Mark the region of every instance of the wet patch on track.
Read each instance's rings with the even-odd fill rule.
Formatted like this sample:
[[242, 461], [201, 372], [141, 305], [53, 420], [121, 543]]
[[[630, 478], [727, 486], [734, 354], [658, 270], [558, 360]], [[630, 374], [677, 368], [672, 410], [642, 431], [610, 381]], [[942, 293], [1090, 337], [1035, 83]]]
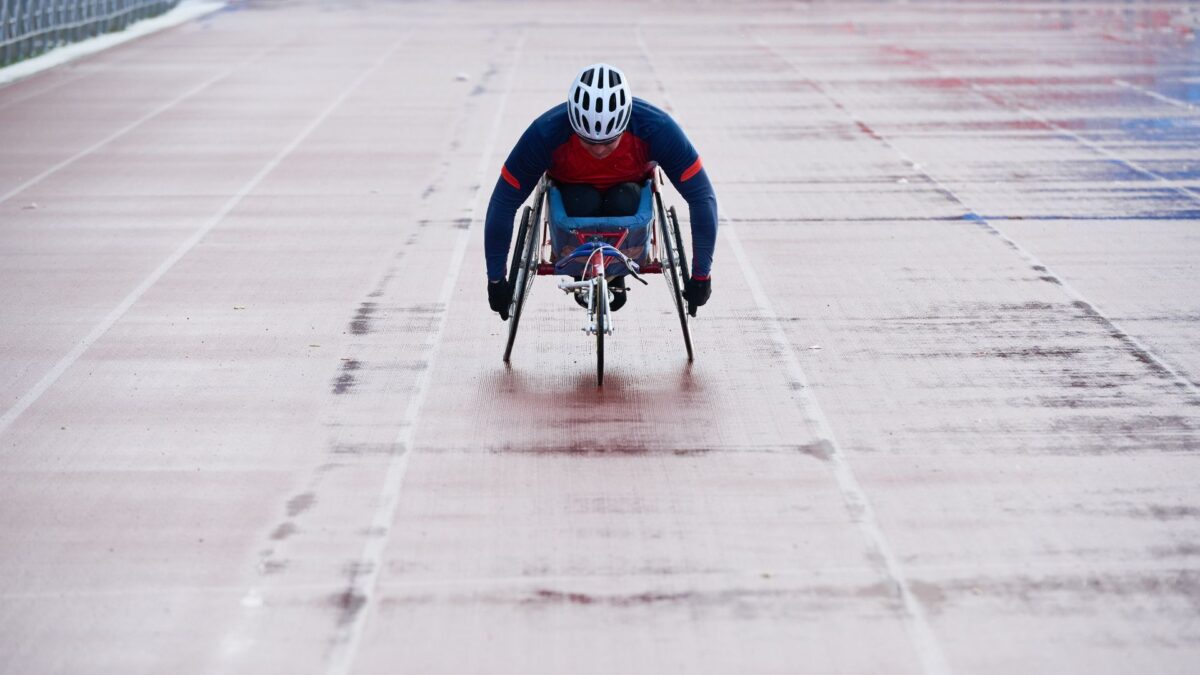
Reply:
[[459, 446], [446, 444], [423, 448], [422, 452], [433, 454], [463, 454], [522, 455], [552, 457], [556, 456], [585, 458], [606, 457], [673, 457], [688, 458], [719, 454], [803, 455], [825, 462], [832, 458], [832, 447], [827, 440], [800, 445], [752, 445], [726, 444], [719, 447], [680, 447], [667, 441], [648, 443], [634, 443], [600, 439], [595, 441], [574, 441], [567, 445], [509, 444], [482, 447], [474, 446]]
[[[841, 346], [828, 346], [810, 358], [817, 364], [831, 357], [869, 362], [894, 375], [907, 372], [908, 403], [942, 411], [937, 420], [899, 420], [891, 432], [953, 445], [953, 438], [971, 438], [971, 453], [1086, 455], [1132, 452], [1179, 452], [1200, 449], [1200, 418], [1183, 413], [1196, 405], [1190, 391], [1152, 357], [1085, 302], [1030, 300], [1019, 302], [965, 302], [941, 303], [907, 315], [879, 316], [861, 320], [871, 331], [858, 333], [859, 320], [847, 320], [838, 330], [858, 337]], [[796, 317], [796, 321], [784, 321], [791, 331], [801, 330], [812, 317]], [[854, 447], [885, 447], [889, 443], [876, 437]]]
[[1065, 614], [1091, 615], [1102, 609], [1139, 613], [1148, 605], [1182, 618], [1200, 609], [1200, 572], [1181, 568], [1176, 570], [1115, 572], [1089, 571], [1022, 575], [1007, 577], [981, 577], [961, 579], [935, 584], [918, 581], [912, 582], [913, 591], [934, 614], [941, 614], [963, 605], [986, 605], [996, 612], [1036, 616], [1041, 615], [1061, 616]]
[[670, 574], [662, 575], [663, 589], [641, 589], [622, 592], [609, 589], [602, 591], [595, 590], [599, 581], [587, 584], [589, 590], [544, 586], [536, 586], [526, 589], [398, 593], [382, 598], [380, 604], [387, 610], [431, 604], [442, 606], [506, 607], [510, 612], [537, 612], [555, 610], [587, 612], [641, 612], [647, 610], [685, 612], [689, 614], [731, 616], [744, 620], [754, 617], [797, 620], [806, 622], [819, 621], [821, 613], [834, 610], [858, 612], [868, 615], [886, 616], [896, 613], [899, 605], [894, 589], [885, 583], [847, 584], [842, 586], [800, 583], [793, 573], [779, 575], [762, 571], [753, 585], [709, 583], [700, 588], [681, 588]]
[[361, 594], [356, 593], [350, 590], [346, 590], [334, 596], [331, 603], [337, 609], [337, 626], [345, 626], [351, 624], [364, 607], [367, 601], [367, 597]]
[[367, 301], [360, 304], [359, 308], [349, 326], [350, 332], [355, 335], [364, 335], [370, 332], [370, 325], [372, 320], [372, 316], [376, 313], [378, 307], [376, 302]]
[[279, 524], [270, 535], [271, 540], [280, 541], [287, 539], [298, 531], [294, 523], [289, 521]]
[[355, 371], [358, 371], [362, 366], [361, 362], [355, 359], [344, 359], [341, 368], [342, 372], [338, 376], [333, 382], [332, 393], [341, 395], [348, 392], [355, 386], [356, 382]]
[[330, 450], [331, 454], [357, 457], [380, 456], [389, 456], [402, 453], [406, 450], [397, 444], [388, 442], [368, 443], [337, 443]]
[[546, 589], [538, 589], [528, 598], [521, 601], [522, 604], [529, 605], [563, 604], [586, 605], [602, 604], [615, 607], [640, 606], [664, 603], [675, 603], [686, 602], [696, 597], [695, 593], [690, 592], [676, 593], [646, 592], [628, 595], [598, 595], [576, 592], [568, 592]]
[[316, 502], [316, 495], [310, 491], [296, 496], [289, 500], [287, 504], [287, 513], [289, 517], [294, 518], [313, 507]]

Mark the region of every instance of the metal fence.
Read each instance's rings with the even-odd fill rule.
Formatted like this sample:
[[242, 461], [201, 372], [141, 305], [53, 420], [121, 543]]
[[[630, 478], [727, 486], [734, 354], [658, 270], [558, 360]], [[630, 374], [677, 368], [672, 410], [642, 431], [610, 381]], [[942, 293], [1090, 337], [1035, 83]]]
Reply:
[[43, 53], [58, 46], [87, 39], [104, 33], [121, 30], [133, 22], [164, 13], [178, 5], [180, 0], [0, 0], [0, 67], [14, 63]]

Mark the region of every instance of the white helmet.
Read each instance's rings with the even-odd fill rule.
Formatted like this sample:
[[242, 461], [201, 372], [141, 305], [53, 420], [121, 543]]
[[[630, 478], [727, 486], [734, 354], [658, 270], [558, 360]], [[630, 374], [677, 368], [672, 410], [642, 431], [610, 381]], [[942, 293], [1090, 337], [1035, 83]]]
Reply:
[[603, 63], [598, 63], [585, 67], [575, 79], [568, 94], [568, 116], [575, 132], [585, 140], [594, 143], [603, 143], [613, 140], [627, 128], [631, 114], [632, 99], [624, 74], [618, 69]]

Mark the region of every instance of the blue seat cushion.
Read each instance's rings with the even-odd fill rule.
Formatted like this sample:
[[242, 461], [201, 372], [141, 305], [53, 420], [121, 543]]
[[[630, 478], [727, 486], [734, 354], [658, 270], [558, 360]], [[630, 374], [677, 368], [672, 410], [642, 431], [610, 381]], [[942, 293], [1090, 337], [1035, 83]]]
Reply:
[[642, 188], [638, 209], [635, 214], [627, 216], [576, 217], [567, 215], [559, 190], [552, 186], [549, 191], [550, 215], [551, 225], [558, 229], [573, 231], [608, 231], [615, 228], [631, 228], [648, 226], [652, 218], [652, 186], [650, 181], [646, 181]]
[[[562, 258], [570, 256], [584, 243], [590, 240], [589, 235], [602, 233], [606, 234], [627, 233], [619, 248], [628, 257], [640, 264], [649, 262], [649, 225], [653, 222], [652, 189], [651, 181], [646, 181], [642, 188], [637, 213], [627, 216], [578, 217], [567, 216], [560, 192], [552, 185], [548, 191], [551, 253], [551, 261], [556, 262]], [[617, 243], [612, 236], [604, 239], [613, 246]]]

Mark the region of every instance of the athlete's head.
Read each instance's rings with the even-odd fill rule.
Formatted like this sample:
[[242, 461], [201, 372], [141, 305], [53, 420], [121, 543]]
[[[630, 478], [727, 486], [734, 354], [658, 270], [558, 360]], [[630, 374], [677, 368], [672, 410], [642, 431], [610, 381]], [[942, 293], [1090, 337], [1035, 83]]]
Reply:
[[577, 75], [568, 94], [568, 114], [573, 130], [586, 142], [597, 144], [606, 144], [618, 138], [628, 126], [632, 105], [632, 97], [624, 74], [618, 69], [603, 63], [598, 63], [586, 67]]

